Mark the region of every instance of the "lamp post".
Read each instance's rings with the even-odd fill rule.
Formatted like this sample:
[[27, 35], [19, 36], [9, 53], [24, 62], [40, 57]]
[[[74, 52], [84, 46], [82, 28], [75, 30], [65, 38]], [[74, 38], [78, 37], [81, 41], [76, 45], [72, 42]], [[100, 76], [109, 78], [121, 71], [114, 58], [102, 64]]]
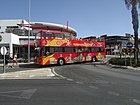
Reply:
[[28, 64], [30, 61], [30, 0], [28, 0], [28, 25], [29, 23], [28, 28]]

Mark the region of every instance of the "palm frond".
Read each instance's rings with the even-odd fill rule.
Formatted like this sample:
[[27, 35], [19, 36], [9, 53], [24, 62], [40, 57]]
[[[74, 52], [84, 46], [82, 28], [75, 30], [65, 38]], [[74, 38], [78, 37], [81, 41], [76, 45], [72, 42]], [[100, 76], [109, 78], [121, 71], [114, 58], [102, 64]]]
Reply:
[[124, 0], [125, 2], [126, 7], [129, 9], [131, 5], [131, 0]]
[[125, 2], [126, 7], [129, 9], [130, 9], [130, 7], [134, 6], [138, 6], [140, 9], [140, 0], [124, 0]]

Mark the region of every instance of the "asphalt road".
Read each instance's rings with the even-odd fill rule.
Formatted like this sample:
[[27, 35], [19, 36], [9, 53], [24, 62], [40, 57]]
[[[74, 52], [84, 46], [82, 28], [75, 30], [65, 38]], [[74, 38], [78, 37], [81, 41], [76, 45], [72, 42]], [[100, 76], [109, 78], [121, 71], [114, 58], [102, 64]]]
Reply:
[[[134, 71], [125, 69], [108, 67], [104, 65], [94, 65], [91, 63], [83, 63], [81, 64], [76, 64], [60, 66], [51, 66], [52, 72], [56, 74], [57, 75], [50, 79], [45, 79], [23, 80], [0, 80], [0, 105], [139, 105], [140, 103], [140, 71]], [[24, 68], [25, 70], [29, 68]]]

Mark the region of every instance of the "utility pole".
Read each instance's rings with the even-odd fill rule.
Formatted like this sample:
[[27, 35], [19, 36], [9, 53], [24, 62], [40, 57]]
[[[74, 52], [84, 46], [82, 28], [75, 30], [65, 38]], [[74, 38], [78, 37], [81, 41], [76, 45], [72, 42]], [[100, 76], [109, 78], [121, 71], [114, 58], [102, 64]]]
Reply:
[[30, 61], [30, 0], [28, 0], [28, 25], [29, 23], [28, 28], [28, 64]]

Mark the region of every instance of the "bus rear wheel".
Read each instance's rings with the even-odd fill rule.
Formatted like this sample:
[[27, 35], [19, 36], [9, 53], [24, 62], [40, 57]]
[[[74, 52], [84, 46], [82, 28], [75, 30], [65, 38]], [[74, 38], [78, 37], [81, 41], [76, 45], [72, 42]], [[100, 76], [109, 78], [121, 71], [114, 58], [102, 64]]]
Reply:
[[58, 61], [58, 65], [62, 66], [63, 64], [64, 66], [64, 61], [61, 57]]

